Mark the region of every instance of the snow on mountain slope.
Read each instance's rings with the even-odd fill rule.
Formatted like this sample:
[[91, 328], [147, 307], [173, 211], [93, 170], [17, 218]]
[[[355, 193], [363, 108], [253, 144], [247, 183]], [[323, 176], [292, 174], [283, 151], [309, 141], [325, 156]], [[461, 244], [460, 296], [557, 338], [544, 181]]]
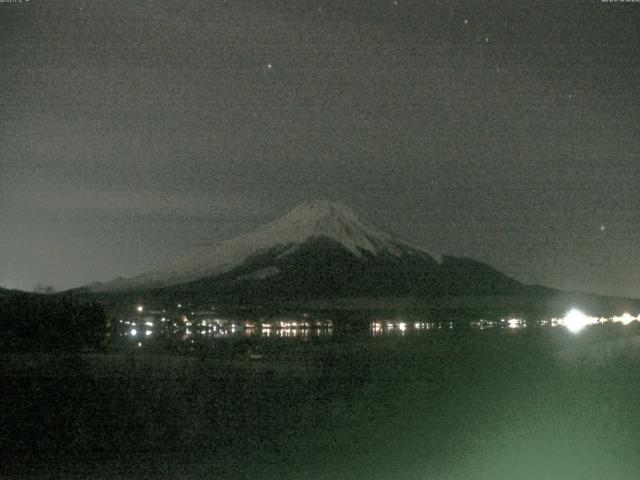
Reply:
[[99, 291], [129, 289], [141, 287], [157, 287], [182, 283], [224, 273], [240, 265], [249, 257], [276, 249], [281, 249], [280, 256], [286, 255], [296, 250], [299, 245], [310, 239], [324, 237], [334, 240], [358, 257], [362, 256], [364, 251], [374, 255], [386, 254], [398, 257], [405, 255], [428, 257], [441, 261], [440, 256], [432, 254], [399, 239], [382, 230], [371, 223], [361, 219], [349, 208], [340, 203], [325, 201], [311, 201], [298, 206], [282, 217], [260, 227], [256, 231], [248, 233], [214, 246], [203, 247], [192, 254], [180, 259], [170, 267], [157, 269], [129, 279], [118, 279], [111, 282], [89, 286], [92, 291]]

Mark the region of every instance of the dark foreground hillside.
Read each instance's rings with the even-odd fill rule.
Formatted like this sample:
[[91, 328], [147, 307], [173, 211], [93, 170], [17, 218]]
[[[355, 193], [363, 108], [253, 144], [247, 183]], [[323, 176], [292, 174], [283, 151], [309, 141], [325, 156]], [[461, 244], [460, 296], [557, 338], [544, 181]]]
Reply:
[[6, 290], [0, 293], [0, 348], [4, 351], [22, 352], [65, 351], [95, 351], [103, 348], [109, 328], [105, 309], [101, 304], [76, 297], [70, 294], [52, 295], [45, 295]]
[[2, 478], [192, 478], [327, 479], [332, 478], [393, 479], [614, 479], [636, 479], [640, 473], [640, 414], [634, 406], [640, 386], [637, 326], [594, 326], [577, 336], [560, 329], [537, 329], [514, 332], [464, 332], [375, 338], [360, 335], [307, 342], [265, 341], [263, 359], [251, 360], [239, 353], [181, 356], [135, 352], [116, 354], [4, 354], [1, 360], [0, 443]]

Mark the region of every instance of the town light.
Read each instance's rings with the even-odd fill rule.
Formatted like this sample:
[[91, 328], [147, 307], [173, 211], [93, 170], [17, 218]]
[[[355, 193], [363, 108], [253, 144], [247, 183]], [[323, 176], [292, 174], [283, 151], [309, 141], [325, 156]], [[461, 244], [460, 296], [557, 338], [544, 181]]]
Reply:
[[629, 313], [625, 313], [621, 316], [614, 316], [612, 320], [614, 322], [618, 322], [624, 324], [622, 325], [627, 325], [634, 321], [638, 318], [631, 316]]
[[574, 308], [566, 314], [563, 319], [562, 324], [570, 331], [574, 333], [579, 333], [584, 327], [595, 322], [589, 317], [579, 310]]

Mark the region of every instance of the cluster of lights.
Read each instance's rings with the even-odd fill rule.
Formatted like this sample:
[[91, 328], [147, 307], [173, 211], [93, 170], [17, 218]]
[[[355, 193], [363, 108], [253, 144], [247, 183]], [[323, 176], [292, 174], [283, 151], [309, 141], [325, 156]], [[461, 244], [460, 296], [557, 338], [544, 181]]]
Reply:
[[317, 321], [313, 323], [308, 321], [285, 320], [277, 322], [278, 328], [289, 329], [307, 329], [314, 325], [317, 327], [332, 327], [332, 321]]
[[[470, 325], [472, 328], [476, 328], [482, 330], [490, 328], [494, 328], [500, 326], [501, 323], [497, 321], [491, 321], [483, 319], [479, 319], [481, 320], [471, 322]], [[506, 320], [502, 320], [503, 323]]]
[[612, 317], [611, 321], [618, 323], [622, 323], [623, 325], [627, 325], [634, 321], [640, 321], [640, 314], [636, 317], [634, 317], [628, 313], [625, 313], [621, 316], [616, 316]]
[[[309, 320], [309, 314], [305, 313], [302, 320], [291, 319], [264, 321], [254, 321], [248, 320], [237, 324], [221, 318], [191, 320], [185, 315], [180, 315], [180, 320], [162, 317], [160, 323], [170, 322], [179, 334], [186, 338], [194, 334], [219, 336], [234, 335], [238, 333], [245, 335], [259, 334], [269, 337], [272, 333], [281, 337], [306, 337], [312, 334], [318, 336], [332, 333], [333, 322], [329, 320]], [[640, 315], [634, 316], [628, 313], [619, 316], [605, 317], [590, 316], [574, 308], [563, 317], [530, 322], [539, 326], [561, 326], [574, 333], [578, 333], [588, 326], [610, 322], [626, 325], [640, 320]], [[373, 336], [385, 334], [404, 334], [411, 331], [454, 329], [454, 322], [407, 322], [403, 320], [378, 320], [370, 323], [370, 330]], [[495, 321], [483, 319], [469, 323], [471, 327], [480, 329], [497, 328], [515, 330], [528, 327], [528, 323], [524, 318], [510, 317]], [[148, 337], [153, 334], [154, 323], [148, 316], [143, 323], [140, 319], [138, 327], [134, 321], [120, 319], [119, 323], [127, 325], [124, 335], [135, 337], [142, 335]], [[143, 313], [146, 308], [142, 305], [135, 305], [136, 313]], [[200, 315], [204, 312], [195, 313], [191, 311], [191, 315]], [[182, 304], [177, 304], [177, 308], [182, 308]]]
[[[194, 335], [219, 337], [240, 334], [251, 336], [257, 333], [266, 336], [276, 335], [282, 337], [293, 337], [323, 336], [332, 333], [331, 328], [334, 323], [330, 320], [320, 320], [312, 321], [308, 319], [309, 315], [303, 316], [304, 320], [292, 319], [261, 321], [250, 320], [239, 322], [233, 322], [229, 320], [220, 318], [193, 318], [183, 314], [174, 320], [165, 316], [160, 319], [161, 329], [172, 324], [173, 328], [164, 332], [170, 334], [174, 333], [179, 335], [183, 340], [192, 339]], [[143, 336], [151, 336], [154, 332], [155, 322], [147, 317], [136, 326], [136, 321], [120, 321], [128, 326], [123, 334], [132, 338]], [[139, 312], [142, 306], [136, 306], [135, 310]], [[191, 315], [200, 315], [192, 311]]]
[[577, 333], [584, 329], [586, 326], [601, 323], [599, 318], [595, 317], [591, 317], [586, 315], [578, 309], [573, 309], [567, 313], [564, 318], [557, 320], [557, 324], [562, 325], [570, 331], [574, 333]]
[[[513, 330], [525, 329], [530, 323], [540, 326], [563, 327], [574, 333], [578, 333], [588, 326], [610, 322], [628, 325], [635, 321], [640, 321], [640, 315], [636, 316], [626, 313], [620, 316], [606, 317], [597, 317], [589, 316], [577, 309], [571, 309], [564, 317], [530, 322], [520, 317], [510, 317], [495, 321], [483, 319], [470, 322], [470, 327], [482, 330], [493, 328]], [[441, 330], [445, 328], [451, 330], [454, 326], [454, 322], [417, 322], [410, 324], [400, 321], [387, 321], [374, 321], [370, 323], [370, 332], [375, 336], [400, 332], [402, 334], [410, 330], [416, 331], [437, 329]]]
[[623, 325], [628, 325], [635, 321], [640, 321], [640, 315], [635, 317], [628, 313], [624, 313], [622, 316], [604, 317], [595, 317], [589, 316], [576, 309], [572, 309], [563, 319], [551, 319], [560, 325], [562, 325], [571, 331], [575, 333], [579, 332], [589, 325], [602, 324], [610, 322], [616, 323], [620, 323]]
[[[619, 323], [627, 325], [635, 321], [640, 321], [640, 314], [636, 318], [627, 312], [620, 316], [606, 317], [600, 317], [590, 316], [575, 308], [569, 311], [563, 318], [552, 318], [548, 320], [541, 320], [535, 323], [540, 326], [549, 326], [554, 327], [561, 326], [566, 328], [573, 333], [577, 333], [583, 330], [586, 326], [608, 323], [608, 322]], [[472, 322], [472, 327], [483, 329], [493, 327], [506, 327], [510, 329], [516, 329], [525, 328], [527, 324], [526, 320], [519, 318], [500, 319], [500, 322], [494, 322], [483, 320], [476, 322]]]
[[[415, 330], [415, 331], [436, 329], [437, 328], [442, 329], [442, 324], [433, 322], [418, 322], [410, 323], [403, 321], [385, 320], [387, 321], [374, 321], [370, 323], [370, 327], [371, 333], [375, 336], [385, 334], [396, 333], [398, 332], [403, 335], [410, 330]], [[454, 323], [450, 322], [447, 324], [451, 329]]]

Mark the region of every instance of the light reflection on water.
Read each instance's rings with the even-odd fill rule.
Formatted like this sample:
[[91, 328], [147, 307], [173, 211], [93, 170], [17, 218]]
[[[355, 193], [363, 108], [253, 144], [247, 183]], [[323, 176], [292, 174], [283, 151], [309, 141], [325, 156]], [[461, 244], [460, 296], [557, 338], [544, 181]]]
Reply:
[[[225, 338], [248, 338], [252, 337], [277, 338], [293, 338], [303, 340], [314, 338], [329, 337], [333, 335], [333, 321], [329, 319], [311, 320], [305, 317], [301, 319], [265, 320], [234, 320], [216, 317], [197, 318], [198, 314], [193, 314], [189, 317], [181, 315], [171, 319], [165, 312], [159, 322], [155, 322], [150, 314], [141, 315], [127, 319], [119, 320], [115, 336], [131, 340], [135, 345], [142, 346], [141, 341], [152, 341], [159, 338], [172, 339], [187, 343], [212, 341]], [[142, 333], [136, 327], [136, 322], [145, 324], [146, 328]]]
[[[257, 337], [308, 340], [314, 338], [331, 337], [334, 333], [334, 321], [330, 319], [310, 319], [308, 315], [296, 318], [249, 320], [228, 319], [195, 314], [190, 316], [180, 315], [173, 318], [163, 312], [162, 318], [155, 318], [151, 313], [139, 314], [125, 320], [121, 318], [116, 336], [127, 338], [140, 346], [140, 341], [151, 341], [156, 338], [174, 338], [183, 342], [208, 341], [225, 338]], [[469, 321], [419, 321], [402, 318], [378, 318], [368, 322], [368, 333], [371, 337], [392, 336], [403, 336], [470, 329], [479, 331], [490, 330], [516, 331], [528, 328], [543, 327], [564, 327], [576, 334], [588, 326], [609, 323], [619, 323], [625, 326], [640, 319], [640, 315], [636, 316], [626, 313], [620, 316], [602, 317], [589, 316], [576, 309], [572, 309], [564, 317], [535, 320], [529, 320], [517, 317], [509, 317], [496, 320], [481, 319]], [[363, 333], [367, 325], [359, 322]], [[145, 329], [141, 331], [136, 325], [144, 325]], [[339, 326], [344, 326], [345, 322], [338, 322]]]

